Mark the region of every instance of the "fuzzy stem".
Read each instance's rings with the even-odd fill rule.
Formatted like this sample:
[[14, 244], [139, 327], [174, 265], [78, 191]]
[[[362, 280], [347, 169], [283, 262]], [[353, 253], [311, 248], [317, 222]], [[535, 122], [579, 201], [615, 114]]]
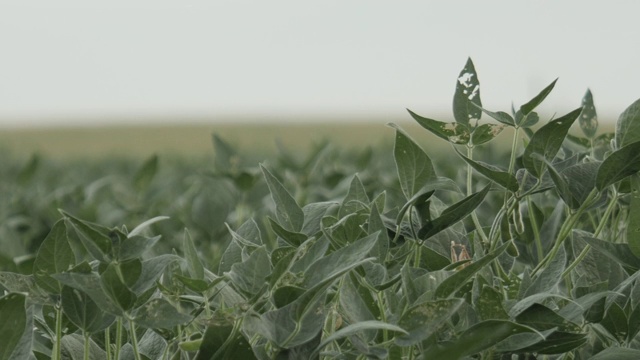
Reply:
[[[489, 244], [489, 240], [482, 227], [476, 214], [475, 209], [471, 214], [474, 225], [484, 244]], [[467, 164], [467, 197], [473, 193], [472, 172], [472, 168], [470, 164]], [[467, 146], [467, 157], [472, 160], [473, 158], [473, 146]], [[476, 250], [473, 243], [474, 242], [470, 242], [471, 250], [474, 255]]]
[[88, 332], [84, 331], [83, 333], [84, 341], [84, 360], [89, 360], [90, 354], [90, 345], [89, 338], [90, 340], [90, 335]]
[[135, 324], [131, 318], [128, 318], [129, 326], [130, 338], [131, 344], [133, 348], [134, 356], [136, 360], [141, 360], [141, 358], [138, 347], [138, 343], [136, 334], [135, 329]]
[[56, 324], [55, 333], [55, 341], [53, 350], [52, 355], [52, 360], [57, 360], [61, 359], [61, 349], [62, 327], [62, 309], [60, 304], [57, 304], [55, 307]]

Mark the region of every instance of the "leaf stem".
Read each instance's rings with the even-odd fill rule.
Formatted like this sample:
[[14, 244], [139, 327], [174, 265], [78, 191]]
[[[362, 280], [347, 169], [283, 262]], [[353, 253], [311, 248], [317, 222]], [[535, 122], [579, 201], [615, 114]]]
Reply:
[[52, 360], [57, 360], [61, 359], [61, 349], [62, 327], [62, 309], [61, 304], [56, 304], [55, 307], [56, 324], [55, 335], [55, 344], [53, 350], [52, 356]]
[[542, 260], [544, 256], [543, 248], [540, 236], [540, 233], [535, 214], [533, 201], [531, 200], [531, 196], [527, 196], [526, 200], [529, 213], [529, 218], [533, 232], [534, 236], [534, 241], [536, 246], [538, 262]]
[[[471, 214], [474, 225], [484, 244], [489, 244], [489, 240], [482, 227], [480, 223], [475, 210]], [[472, 168], [470, 164], [467, 164], [467, 196], [469, 196], [473, 193], [472, 172]], [[467, 146], [467, 157], [473, 161], [473, 146]], [[470, 242], [471, 250], [474, 255], [476, 250], [473, 247], [473, 242]]]
[[129, 325], [130, 339], [133, 348], [135, 360], [141, 360], [141, 358], [138, 347], [137, 337], [135, 329], [135, 324], [133, 320], [134, 319], [128, 318]]
[[106, 358], [107, 360], [111, 360], [112, 359], [111, 354], [111, 345], [110, 332], [111, 326], [110, 326], [106, 329], [105, 330], [105, 344]]
[[122, 345], [122, 317], [118, 317], [117, 319], [116, 326], [116, 347], [114, 356], [114, 360], [119, 360], [120, 352]]
[[90, 335], [88, 332], [84, 331], [83, 330], [84, 344], [84, 360], [89, 360], [90, 352], [90, 345], [89, 338], [90, 340]]

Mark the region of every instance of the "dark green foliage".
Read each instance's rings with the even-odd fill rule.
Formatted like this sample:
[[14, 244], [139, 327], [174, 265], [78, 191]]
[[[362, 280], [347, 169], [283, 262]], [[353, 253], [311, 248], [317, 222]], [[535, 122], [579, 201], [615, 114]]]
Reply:
[[[469, 59], [458, 77], [453, 102], [454, 123], [439, 121], [408, 112], [429, 133], [448, 142], [442, 151], [430, 152], [394, 123], [388, 137], [394, 144], [351, 153], [323, 141], [304, 156], [282, 148], [276, 159], [246, 162], [244, 153], [214, 134], [215, 157], [191, 162], [153, 156], [140, 163], [127, 159], [90, 163], [57, 164], [40, 155], [21, 163], [9, 157], [0, 166], [0, 249], [0, 359], [259, 359], [534, 359], [546, 355], [580, 359], [637, 359], [640, 352], [640, 300], [639, 101], [621, 114], [615, 134], [598, 134], [597, 114], [590, 91], [583, 96], [583, 107], [539, 127], [536, 109], [552, 91], [555, 81], [517, 110], [493, 112], [482, 108], [477, 70]], [[490, 141], [512, 135], [513, 153], [498, 153]], [[585, 137], [568, 134], [577, 118]], [[483, 111], [492, 121], [480, 122]]]

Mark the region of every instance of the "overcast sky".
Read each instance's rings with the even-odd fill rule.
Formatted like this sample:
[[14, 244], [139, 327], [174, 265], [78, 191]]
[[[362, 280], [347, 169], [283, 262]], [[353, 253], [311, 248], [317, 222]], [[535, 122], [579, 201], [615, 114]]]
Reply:
[[157, 118], [224, 120], [236, 118], [302, 120], [321, 117], [406, 118], [405, 107], [432, 117], [450, 115], [455, 81], [468, 56], [474, 60], [481, 84], [483, 104], [491, 110], [507, 110], [526, 101], [558, 76], [560, 80], [541, 112], [562, 113], [577, 107], [587, 87], [591, 88], [601, 117], [615, 117], [640, 96], [640, 1], [486, 1], [348, 1], [172, 1], [0, 0], [0, 126], [19, 124], [59, 124], [67, 120], [80, 123], [138, 118], [148, 121]]

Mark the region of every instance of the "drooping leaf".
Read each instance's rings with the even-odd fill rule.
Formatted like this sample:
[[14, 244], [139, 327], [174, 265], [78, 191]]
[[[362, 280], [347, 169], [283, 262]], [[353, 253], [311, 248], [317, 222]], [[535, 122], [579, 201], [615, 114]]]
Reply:
[[227, 274], [231, 279], [233, 284], [240, 290], [250, 294], [256, 294], [261, 288], [265, 286], [267, 277], [271, 274], [271, 265], [269, 256], [265, 247], [263, 246], [253, 251], [249, 257], [244, 262], [233, 264], [231, 267], [231, 271]]
[[580, 332], [581, 330], [580, 326], [566, 319], [546, 306], [536, 303], [517, 315], [515, 319], [518, 323], [532, 327], [540, 331], [555, 329], [562, 331]]
[[467, 144], [471, 138], [471, 134], [467, 126], [457, 122], [443, 122], [420, 116], [407, 109], [410, 114], [421, 126], [435, 135], [453, 144], [462, 145]]
[[304, 214], [302, 210], [295, 200], [278, 179], [268, 170], [262, 165], [260, 165], [276, 208], [276, 217], [281, 226], [282, 226], [287, 230], [295, 232], [300, 232], [304, 223]]
[[481, 204], [492, 186], [488, 185], [485, 188], [478, 192], [470, 195], [462, 200], [452, 205], [443, 211], [442, 212], [439, 217], [429, 222], [420, 229], [418, 233], [419, 238], [423, 239], [427, 239], [458, 222], [470, 214]]
[[538, 178], [541, 178], [545, 165], [543, 161], [531, 155], [537, 154], [549, 161], [553, 160], [561, 146], [572, 124], [578, 117], [581, 111], [581, 107], [562, 117], [551, 121], [538, 130], [533, 136], [531, 140], [525, 149], [522, 160], [525, 168], [532, 174]]
[[170, 219], [170, 217], [166, 216], [157, 216], [155, 217], [147, 220], [137, 226], [132, 230], [128, 233], [128, 237], [131, 238], [140, 235], [153, 224], [158, 222], [163, 221]]
[[461, 299], [446, 299], [421, 303], [414, 306], [405, 312], [400, 319], [399, 323], [400, 327], [407, 331], [408, 334], [396, 337], [395, 343], [400, 346], [409, 346], [420, 342], [426, 339], [438, 331], [458, 310], [465, 301]]
[[201, 344], [196, 355], [195, 360], [205, 360], [218, 359], [223, 360], [244, 359], [251, 360], [256, 358], [252, 350], [251, 345], [243, 335], [239, 332], [233, 333], [233, 322], [222, 314], [215, 314], [204, 333]]
[[626, 146], [640, 141], [640, 99], [638, 99], [627, 108], [620, 116], [617, 122], [615, 134], [615, 143], [616, 149], [621, 149]]
[[111, 252], [112, 246], [112, 240], [105, 234], [108, 234], [109, 230], [96, 224], [92, 224], [77, 218], [64, 211], [60, 210], [68, 225], [75, 231], [88, 253], [97, 260], [106, 261]]
[[470, 122], [475, 120], [476, 124], [481, 117], [482, 112], [477, 106], [482, 106], [480, 95], [480, 83], [472, 59], [468, 58], [467, 62], [457, 78], [455, 92], [453, 100], [453, 112], [456, 122], [468, 127], [470, 126]]
[[479, 295], [474, 304], [477, 312], [481, 320], [500, 319], [508, 319], [509, 317], [504, 309], [503, 304], [504, 299], [501, 293], [492, 287], [487, 285], [484, 285], [481, 290]]
[[37, 285], [44, 290], [54, 294], [59, 294], [62, 288], [59, 282], [51, 277], [50, 275], [65, 271], [75, 264], [75, 257], [71, 247], [68, 242], [64, 220], [58, 220], [55, 224], [41, 245], [36, 255], [33, 271]]
[[277, 222], [269, 217], [269, 223], [273, 232], [290, 245], [295, 247], [299, 246], [308, 239], [308, 236], [302, 233], [287, 230]]
[[412, 198], [428, 181], [436, 178], [436, 174], [431, 160], [423, 150], [407, 135], [395, 124], [388, 125], [396, 129], [395, 143], [394, 148], [394, 157], [402, 191], [407, 199]]
[[496, 170], [479, 161], [475, 161], [465, 156], [456, 149], [456, 151], [461, 158], [473, 168], [481, 174], [502, 187], [513, 192], [518, 191], [519, 187], [518, 181], [514, 175], [509, 173], [505, 171]]
[[593, 139], [597, 131], [598, 127], [598, 121], [597, 114], [594, 103], [592, 93], [588, 88], [582, 100], [582, 105], [583, 109], [581, 113], [579, 123], [581, 128], [584, 133], [589, 139]]
[[503, 253], [512, 242], [506, 242], [485, 256], [477, 260], [468, 263], [469, 265], [458, 271], [444, 280], [437, 288], [435, 294], [437, 298], [446, 298], [451, 296], [476, 274], [479, 271]]
[[107, 267], [105, 271], [100, 275], [101, 283], [103, 289], [106, 295], [109, 296], [112, 302], [118, 305], [123, 312], [130, 310], [134, 305], [138, 297], [129, 288], [119, 274], [115, 264], [111, 263]]
[[500, 111], [496, 112], [492, 112], [483, 108], [480, 109], [489, 116], [501, 123], [502, 123], [509, 126], [515, 126], [515, 121], [512, 116], [505, 112]]
[[520, 110], [524, 116], [526, 116], [539, 105], [540, 105], [553, 89], [558, 79], [555, 79], [552, 83], [545, 88], [538, 94], [528, 102], [520, 107]]
[[536, 294], [541, 293], [551, 292], [562, 279], [561, 275], [565, 268], [566, 264], [566, 251], [561, 246], [555, 256], [538, 276], [534, 279], [532, 283], [527, 289], [524, 294], [525, 297]]
[[153, 155], [146, 160], [144, 162], [137, 171], [134, 176], [133, 183], [136, 189], [140, 191], [147, 189], [154, 178], [158, 170], [158, 155]]
[[640, 171], [640, 140], [620, 148], [608, 156], [602, 163], [599, 168], [596, 179], [596, 186], [600, 191], [607, 187]]
[[[85, 343], [82, 335], [76, 333], [74, 334], [64, 335], [61, 340], [61, 347], [62, 359], [69, 360], [81, 360], [85, 359], [84, 355], [85, 349]], [[98, 360], [106, 359], [106, 352], [89, 337], [88, 351], [89, 359], [100, 359]], [[121, 353], [121, 358], [127, 358], [126, 353], [127, 346], [123, 346], [123, 350]], [[130, 348], [130, 344], [127, 344]]]

